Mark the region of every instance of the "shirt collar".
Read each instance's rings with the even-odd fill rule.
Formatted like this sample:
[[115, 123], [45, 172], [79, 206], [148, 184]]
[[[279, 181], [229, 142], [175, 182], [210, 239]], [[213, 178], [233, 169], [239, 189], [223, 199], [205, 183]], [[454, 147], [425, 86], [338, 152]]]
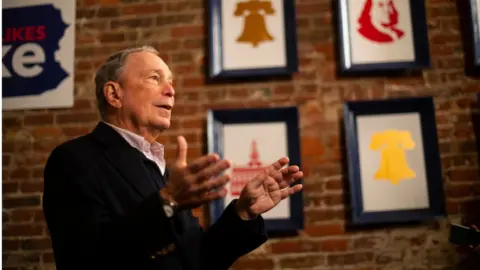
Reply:
[[145, 138], [135, 133], [130, 131], [111, 124], [106, 122], [103, 122], [110, 126], [115, 130], [133, 147], [137, 149], [142, 152], [151, 152], [153, 155], [163, 159], [164, 153], [164, 146], [158, 142], [155, 141], [150, 144]]

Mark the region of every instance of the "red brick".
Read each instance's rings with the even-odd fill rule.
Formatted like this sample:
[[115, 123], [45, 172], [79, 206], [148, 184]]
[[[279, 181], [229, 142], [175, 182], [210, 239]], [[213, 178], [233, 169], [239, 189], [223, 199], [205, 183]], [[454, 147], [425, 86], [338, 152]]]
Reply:
[[43, 182], [22, 182], [20, 186], [20, 189], [22, 193], [28, 193], [43, 192], [44, 187]]
[[184, 48], [189, 49], [200, 49], [204, 47], [205, 41], [201, 38], [203, 37], [197, 37], [195, 38], [191, 38], [184, 40], [183, 44]]
[[446, 204], [446, 209], [447, 213], [452, 215], [461, 213], [460, 212], [460, 204], [458, 202], [452, 201], [447, 201]]
[[300, 255], [292, 257], [284, 257], [280, 258], [279, 263], [281, 268], [279, 269], [286, 269], [303, 268], [301, 269], [311, 268], [323, 265], [325, 264], [325, 257], [320, 254], [309, 254], [305, 255]]
[[45, 263], [53, 263], [54, 261], [54, 256], [52, 252], [47, 252], [43, 254], [42, 258]]
[[125, 33], [122, 32], [118, 33], [105, 32], [99, 37], [99, 41], [102, 43], [117, 43], [121, 42], [125, 40]]
[[470, 168], [457, 168], [451, 170], [447, 173], [448, 177], [449, 180], [453, 182], [467, 182], [478, 181], [479, 177], [479, 173], [478, 169]]
[[[324, 192], [324, 183], [319, 183], [315, 182], [311, 183], [309, 182], [305, 182], [303, 185], [303, 191], [311, 195], [310, 200], [310, 201], [315, 202], [317, 198], [313, 197], [314, 195], [312, 194], [316, 193], [320, 193]], [[302, 168], [302, 172], [303, 171], [306, 169]]]
[[173, 63], [186, 63], [191, 64], [194, 60], [193, 61], [193, 56], [191, 52], [177, 52], [171, 54], [171, 59]]
[[173, 38], [183, 38], [195, 36], [199, 36], [204, 34], [204, 27], [202, 26], [178, 26], [174, 28], [173, 27], [171, 34]]
[[335, 251], [344, 251], [348, 249], [349, 247], [349, 240], [347, 239], [330, 239], [326, 240], [323, 240], [321, 243], [321, 250], [324, 251], [332, 252]]
[[[201, 9], [202, 8], [204, 7], [203, 2], [199, 1], [192, 1], [178, 0], [180, 1], [168, 2], [166, 4], [166, 11], [169, 12], [183, 12]], [[186, 14], [184, 15], [189, 15], [187, 14]]]
[[57, 137], [61, 136], [61, 131], [58, 127], [52, 126], [40, 126], [42, 127], [37, 127], [32, 130], [32, 132], [31, 132], [34, 137], [35, 138], [39, 139], [42, 138], [59, 138]]
[[2, 183], [2, 190], [3, 194], [14, 193], [16, 193], [18, 190], [18, 183], [14, 182], [6, 182]]
[[9, 240], [3, 239], [2, 244], [2, 246], [3, 250], [8, 251], [12, 251], [20, 249], [20, 241], [18, 240]]
[[163, 52], [173, 51], [178, 50], [180, 45], [180, 41], [176, 40], [169, 40], [167, 41], [159, 42], [154, 45], [155, 48]]
[[464, 184], [460, 185], [449, 185], [445, 187], [446, 193], [450, 198], [460, 198], [470, 196], [472, 193], [472, 185]]
[[266, 270], [270, 269], [273, 270], [274, 268], [274, 263], [272, 259], [270, 258], [258, 258], [251, 256], [244, 256], [239, 259], [233, 264], [231, 268], [232, 270], [253, 269], [259, 269]]
[[247, 97], [250, 95], [250, 91], [249, 90], [244, 88], [239, 89], [235, 89], [229, 89], [228, 94], [229, 97], [233, 99], [249, 98]]
[[31, 171], [28, 169], [21, 167], [9, 171], [8, 178], [9, 176], [9, 180], [19, 179], [20, 180], [25, 180], [29, 178], [31, 174]]
[[[173, 68], [173, 72], [175, 75], [176, 76], [188, 75], [194, 73], [196, 73], [195, 72], [197, 68], [195, 65], [187, 64], [183, 64], [185, 65], [177, 65]], [[184, 95], [184, 93], [181, 93], [181, 95]]]
[[117, 4], [121, 1], [119, 0], [99, 0], [100, 4], [105, 5], [110, 5]]
[[317, 197], [312, 197], [311, 200], [314, 206], [333, 206], [337, 205], [339, 206], [343, 205], [344, 201], [344, 194], [324, 194]]
[[21, 208], [26, 207], [39, 206], [40, 204], [40, 197], [35, 195], [30, 196], [14, 197], [3, 198], [3, 207], [7, 209]]
[[98, 0], [83, 0], [84, 5], [86, 6], [90, 6], [94, 5], [98, 3]]
[[205, 127], [206, 121], [203, 119], [187, 119], [183, 121], [182, 124], [181, 124], [184, 129], [201, 129]]
[[99, 121], [98, 120], [98, 115], [95, 113], [66, 113], [64, 114], [60, 114], [56, 115], [56, 120], [57, 124], [82, 123], [86, 123]]
[[18, 208], [20, 209], [16, 209], [12, 210], [11, 216], [11, 220], [15, 222], [24, 222], [31, 221], [29, 222], [37, 221], [42, 219], [41, 216], [43, 216], [43, 211], [40, 209]]
[[183, 79], [182, 87], [196, 87], [201, 86], [205, 84], [205, 79], [202, 77], [191, 77]]
[[38, 236], [43, 234], [44, 228], [42, 225], [21, 224], [11, 224], [13, 225], [8, 225], [4, 227], [3, 231], [3, 235], [6, 236]]
[[335, 222], [333, 223], [324, 223], [312, 225], [307, 225], [304, 230], [306, 234], [312, 237], [328, 236], [337, 235], [341, 235], [345, 233], [345, 225], [339, 222]]
[[[97, 12], [96, 15], [97, 17], [102, 18], [111, 18], [116, 17], [120, 14], [119, 10], [116, 5], [112, 5], [111, 7], [100, 7]], [[108, 4], [110, 4], [109, 2]]]
[[92, 105], [92, 101], [88, 99], [81, 99], [79, 98], [75, 100], [73, 110], [77, 111], [86, 109], [90, 109], [93, 108]]
[[128, 15], [139, 15], [155, 13], [159, 13], [163, 11], [163, 4], [138, 4], [134, 5], [129, 5], [124, 7], [122, 11], [123, 11], [123, 14]]
[[272, 93], [275, 95], [292, 95], [295, 91], [295, 87], [292, 85], [281, 85], [274, 87]]
[[23, 240], [21, 243], [21, 248], [24, 250], [40, 250], [51, 249], [51, 240], [48, 238], [43, 238], [39, 239], [31, 239]]
[[38, 114], [34, 115], [26, 115], [24, 119], [24, 122], [25, 126], [40, 125], [52, 125], [54, 121], [54, 118], [52, 114]]
[[303, 244], [299, 241], [290, 241], [286, 242], [282, 241], [283, 242], [278, 242], [271, 244], [271, 249], [272, 253], [277, 254], [295, 253], [304, 251]]
[[328, 265], [333, 266], [340, 266], [351, 265], [362, 264], [372, 262], [374, 255], [372, 252], [350, 252], [352, 253], [334, 254], [329, 254], [328, 257]]
[[326, 183], [326, 189], [329, 190], [342, 190], [344, 187], [344, 183], [342, 181], [336, 180], [331, 180]]
[[[97, 39], [95, 36], [89, 35], [77, 35], [76, 38], [76, 44], [81, 45], [86, 44], [90, 44], [94, 43]], [[83, 66], [84, 67], [87, 65]], [[87, 64], [86, 62], [85, 64]], [[77, 68], [79, 68], [78, 66]]]
[[325, 12], [331, 12], [331, 4], [327, 2], [323, 3], [313, 4], [298, 4], [296, 8], [296, 12], [297, 16], [309, 15], [314, 14], [321, 14]]
[[356, 238], [353, 241], [353, 248], [356, 249], [381, 249], [386, 247], [386, 243], [388, 242], [388, 238], [386, 236], [380, 235], [376, 236], [378, 235], [373, 236], [369, 235], [368, 236], [364, 236]]
[[324, 151], [324, 147], [319, 138], [313, 137], [302, 137], [301, 140], [302, 151], [302, 155], [309, 156], [319, 156], [323, 154], [325, 150]]

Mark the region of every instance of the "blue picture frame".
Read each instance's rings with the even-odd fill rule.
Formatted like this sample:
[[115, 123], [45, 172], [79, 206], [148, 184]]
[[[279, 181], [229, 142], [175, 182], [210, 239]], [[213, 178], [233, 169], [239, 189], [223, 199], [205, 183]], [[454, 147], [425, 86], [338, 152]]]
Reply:
[[297, 39], [296, 34], [296, 17], [294, 1], [282, 0], [283, 4], [284, 22], [285, 52], [286, 64], [282, 66], [262, 67], [256, 67], [254, 59], [252, 59], [252, 66], [248, 68], [234, 69], [228, 69], [224, 67], [223, 61], [226, 56], [222, 44], [223, 35], [222, 34], [223, 25], [222, 20], [222, 0], [209, 0], [207, 14], [208, 18], [208, 48], [209, 52], [208, 59], [208, 79], [213, 81], [217, 80], [247, 78], [253, 78], [270, 76], [288, 76], [298, 71]]
[[[350, 188], [351, 212], [352, 224], [359, 225], [366, 225], [371, 224], [413, 222], [427, 220], [445, 216], [445, 201], [440, 157], [439, 153], [438, 138], [436, 126], [435, 109], [432, 97], [418, 97], [414, 98], [403, 98], [383, 100], [355, 101], [345, 102], [344, 107], [344, 118], [345, 138], [348, 168], [348, 181]], [[420, 119], [421, 141], [423, 145], [423, 150], [425, 178], [427, 183], [426, 188], [428, 195], [428, 207], [421, 208], [397, 209], [389, 211], [365, 211], [364, 202], [364, 196], [362, 190], [361, 168], [359, 137], [358, 116], [379, 116], [401, 114], [405, 113], [418, 113]]]
[[339, 69], [341, 73], [373, 72], [380, 71], [387, 71], [418, 70], [432, 67], [431, 66], [430, 52], [427, 26], [425, 0], [409, 0], [412, 30], [414, 54], [414, 61], [390, 61], [370, 63], [361, 63], [355, 64], [352, 60], [352, 52], [355, 48], [351, 47], [349, 31], [349, 0], [337, 0], [338, 35], [339, 47]]
[[480, 24], [478, 10], [480, 5], [480, 1], [478, 0], [469, 0], [469, 16], [471, 27], [470, 29], [472, 33], [471, 33], [472, 56], [473, 66], [476, 68], [480, 68]]
[[[250, 124], [282, 122], [286, 125], [286, 136], [287, 156], [289, 157], [291, 165], [297, 165], [301, 168], [300, 138], [299, 135], [299, 115], [297, 107], [277, 107], [273, 108], [235, 109], [208, 110], [207, 125], [208, 151], [217, 153], [221, 158], [225, 158], [223, 146], [224, 138], [224, 127], [229, 124]], [[303, 190], [289, 197], [290, 202], [289, 206], [290, 210], [290, 214], [289, 218], [281, 219], [265, 219], [266, 228], [267, 232], [285, 232], [290, 233], [303, 229], [304, 221]], [[221, 215], [226, 206], [224, 199], [219, 199], [210, 203], [209, 208], [209, 222], [212, 226]], [[292, 184], [302, 183], [304, 179], [301, 179]]]

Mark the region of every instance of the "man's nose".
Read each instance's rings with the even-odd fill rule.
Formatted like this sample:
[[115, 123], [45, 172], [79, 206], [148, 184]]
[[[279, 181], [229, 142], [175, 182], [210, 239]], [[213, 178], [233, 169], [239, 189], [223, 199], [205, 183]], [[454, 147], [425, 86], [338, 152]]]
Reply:
[[175, 91], [173, 85], [169, 84], [167, 86], [163, 88], [163, 95], [170, 97], [174, 97], [175, 95]]

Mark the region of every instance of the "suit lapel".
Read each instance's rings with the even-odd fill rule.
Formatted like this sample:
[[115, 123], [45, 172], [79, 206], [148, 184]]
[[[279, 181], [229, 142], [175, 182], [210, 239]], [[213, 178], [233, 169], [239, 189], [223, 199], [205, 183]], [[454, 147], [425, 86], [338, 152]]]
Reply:
[[141, 159], [139, 155], [141, 154], [138, 150], [129, 145], [116, 131], [106, 124], [101, 121], [92, 132], [93, 137], [103, 145], [102, 149], [106, 158], [120, 173], [138, 194], [144, 198], [151, 194], [151, 193], [155, 188], [149, 179], [148, 173], [145, 169]]

